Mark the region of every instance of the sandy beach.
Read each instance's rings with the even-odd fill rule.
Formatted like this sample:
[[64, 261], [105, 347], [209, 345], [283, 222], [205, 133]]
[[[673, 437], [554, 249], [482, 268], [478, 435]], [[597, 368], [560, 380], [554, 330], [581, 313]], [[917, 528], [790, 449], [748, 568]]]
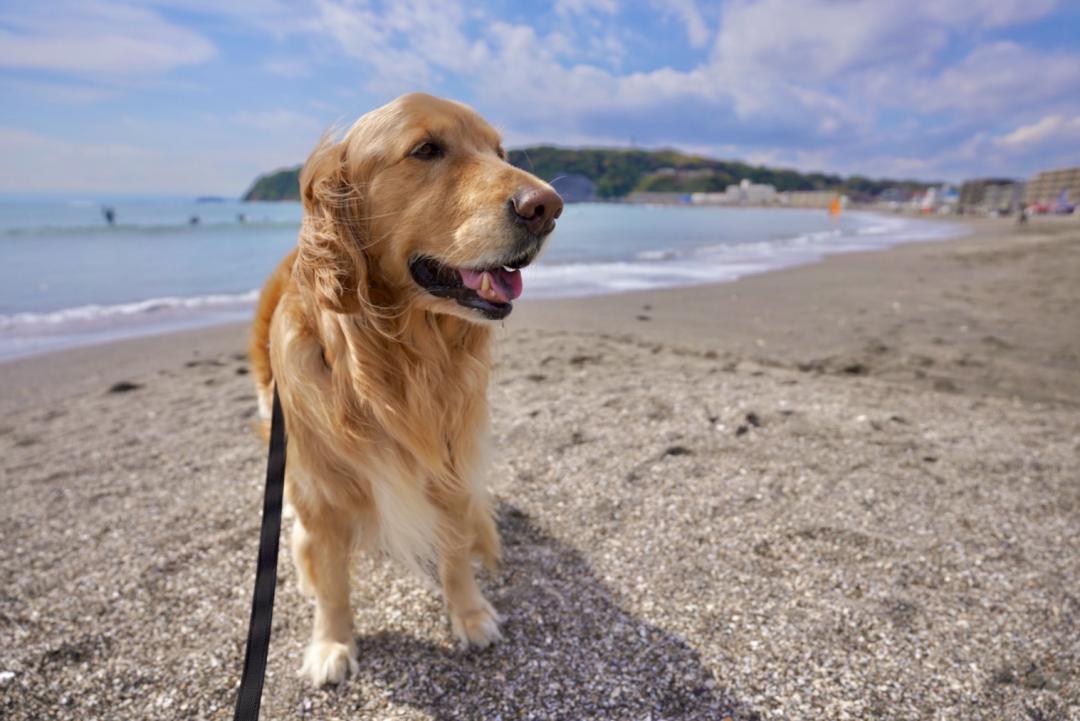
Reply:
[[[360, 560], [354, 594], [361, 670], [342, 687], [315, 691], [296, 677], [312, 614], [283, 553], [263, 711], [264, 719], [1080, 719], [1080, 224], [1074, 219], [974, 223], [965, 238], [841, 256], [724, 284], [571, 300], [522, 301], [498, 338], [496, 378], [490, 390], [497, 455], [490, 481], [499, 501], [506, 562], [481, 582], [505, 620], [505, 643], [481, 652], [457, 651], [437, 594], [389, 564]], [[0, 583], [0, 716], [6, 719], [231, 719], [242, 661], [257, 543], [266, 451], [250, 429], [256, 410], [242, 326], [225, 326], [78, 349], [0, 364]]]

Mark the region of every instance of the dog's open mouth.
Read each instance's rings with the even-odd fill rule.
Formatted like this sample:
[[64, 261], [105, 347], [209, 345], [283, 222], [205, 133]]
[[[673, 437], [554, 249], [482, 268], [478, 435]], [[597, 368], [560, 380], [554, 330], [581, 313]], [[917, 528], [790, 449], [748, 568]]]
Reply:
[[529, 258], [521, 259], [505, 265], [477, 269], [452, 267], [428, 256], [416, 256], [410, 263], [410, 271], [414, 281], [432, 295], [453, 300], [465, 307], [476, 310], [489, 319], [496, 320], [504, 318], [512, 311], [512, 301], [521, 295], [522, 289], [521, 268], [528, 264]]

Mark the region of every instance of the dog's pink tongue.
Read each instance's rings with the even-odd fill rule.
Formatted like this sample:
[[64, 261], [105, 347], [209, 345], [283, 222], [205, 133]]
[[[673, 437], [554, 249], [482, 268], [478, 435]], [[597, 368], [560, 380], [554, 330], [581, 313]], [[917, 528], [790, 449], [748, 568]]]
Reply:
[[493, 281], [493, 287], [499, 289], [504, 302], [508, 302], [516, 299], [522, 294], [523, 288], [523, 283], [520, 270], [512, 270], [500, 269], [492, 273]]
[[477, 271], [466, 269], [459, 269], [463, 282], [465, 286], [476, 291], [481, 297], [496, 302], [507, 303], [521, 296], [523, 285], [520, 270], [507, 270], [501, 268], [493, 271]]

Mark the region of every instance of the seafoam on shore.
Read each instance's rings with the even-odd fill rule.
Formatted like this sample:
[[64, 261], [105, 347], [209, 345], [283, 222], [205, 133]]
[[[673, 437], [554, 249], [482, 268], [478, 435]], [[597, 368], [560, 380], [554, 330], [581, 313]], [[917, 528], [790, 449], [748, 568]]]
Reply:
[[[288, 211], [275, 209], [279, 219], [272, 223], [185, 225], [145, 225], [119, 228], [115, 233], [91, 226], [8, 228], [0, 242], [10, 246], [16, 268], [0, 292], [0, 361], [62, 348], [229, 322], [248, 317], [258, 292], [254, 288], [294, 241], [296, 229]], [[902, 242], [948, 238], [964, 232], [964, 226], [868, 213], [849, 213], [839, 220], [808, 210], [659, 207], [611, 204], [570, 206], [560, 221], [561, 227], [539, 262], [524, 273], [529, 298], [577, 297], [726, 281], [784, 267], [814, 262], [829, 254], [885, 248]], [[144, 219], [156, 217], [144, 209]]]
[[[653, 248], [636, 252], [631, 258], [607, 262], [561, 263], [541, 263], [528, 271], [527, 282], [532, 296], [543, 298], [584, 296], [731, 281], [745, 276], [818, 261], [827, 256], [842, 253], [883, 249], [905, 242], [949, 239], [968, 232], [963, 225], [922, 220], [864, 212], [848, 214], [855, 223], [766, 240], [707, 244], [683, 248]], [[699, 212], [697, 208], [674, 208], [672, 212]]]

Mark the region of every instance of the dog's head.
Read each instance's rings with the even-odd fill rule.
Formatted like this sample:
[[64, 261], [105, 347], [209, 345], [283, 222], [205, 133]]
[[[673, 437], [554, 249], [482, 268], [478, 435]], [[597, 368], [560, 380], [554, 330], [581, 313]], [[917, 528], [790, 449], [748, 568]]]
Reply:
[[309, 158], [300, 178], [305, 217], [296, 269], [300, 280], [313, 291], [322, 306], [340, 312], [407, 308], [454, 315], [475, 322], [505, 318], [523, 289], [519, 270], [536, 259], [562, 210], [563, 201], [550, 185], [508, 163], [497, 132], [474, 111], [461, 104], [422, 94], [408, 94], [360, 118], [339, 142], [324, 142]]

